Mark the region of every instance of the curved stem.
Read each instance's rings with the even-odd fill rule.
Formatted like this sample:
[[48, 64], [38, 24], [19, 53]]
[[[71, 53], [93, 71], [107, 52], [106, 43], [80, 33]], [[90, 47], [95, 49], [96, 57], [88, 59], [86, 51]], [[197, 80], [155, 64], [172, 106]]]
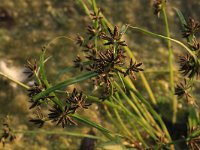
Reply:
[[70, 40], [74, 42], [75, 40], [69, 37], [65, 36], [59, 36], [53, 39], [47, 43], [45, 48], [47, 49], [51, 44], [60, 39], [66, 39]]
[[168, 40], [172, 41], [176, 43], [182, 47], [186, 50], [187, 50], [187, 52], [191, 54], [195, 60], [198, 60], [196, 56], [186, 45], [179, 41], [172, 38], [167, 37], [162, 35], [151, 32], [142, 28], [131, 26], [129, 25], [128, 27], [144, 33], [155, 37]]

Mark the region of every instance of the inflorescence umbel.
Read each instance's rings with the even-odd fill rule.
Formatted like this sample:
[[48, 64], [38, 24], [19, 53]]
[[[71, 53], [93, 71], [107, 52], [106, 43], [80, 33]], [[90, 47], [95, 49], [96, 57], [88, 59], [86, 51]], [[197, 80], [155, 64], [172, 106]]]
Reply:
[[184, 38], [187, 40], [188, 46], [193, 54], [195, 55], [193, 57], [190, 53], [188, 53], [182, 56], [180, 56], [179, 62], [179, 66], [180, 66], [179, 70], [182, 75], [184, 79], [184, 82], [177, 85], [175, 89], [175, 95], [177, 95], [179, 99], [180, 98], [185, 98], [187, 103], [190, 104], [196, 104], [194, 98], [193, 100], [192, 96], [187, 92], [191, 90], [192, 84], [191, 86], [191, 82], [194, 78], [198, 78], [200, 73], [200, 65], [199, 61], [200, 55], [200, 44], [197, 40], [196, 36], [195, 35], [199, 32], [200, 28], [200, 24], [190, 17], [188, 20], [187, 24], [184, 24], [184, 27], [182, 31], [183, 38]]
[[[66, 92], [65, 94], [65, 98], [66, 99], [62, 100], [52, 93], [43, 96], [38, 99], [35, 100], [34, 97], [46, 90], [49, 85], [48, 80], [47, 82], [45, 78], [44, 80], [41, 74], [40, 76], [39, 68], [35, 60], [33, 65], [28, 60], [28, 65], [26, 66], [27, 70], [25, 73], [31, 78], [34, 78], [35, 80], [34, 84], [28, 90], [28, 96], [30, 97], [30, 101], [29, 101], [31, 104], [30, 109], [34, 109], [36, 113], [35, 112], [35, 117], [31, 118], [30, 121], [39, 127], [42, 127], [45, 123], [46, 121], [50, 121], [56, 124], [57, 125], [62, 125], [63, 129], [66, 125], [76, 125], [76, 122], [72, 119], [71, 115], [73, 115], [79, 108], [84, 109], [86, 109], [92, 104], [86, 103], [86, 97], [82, 92], [78, 92], [74, 87], [74, 90], [70, 93]], [[43, 113], [45, 108], [49, 109], [49, 113], [45, 115]], [[48, 105], [51, 107], [44, 107]]]
[[99, 74], [95, 77], [93, 79], [96, 87], [102, 89], [103, 93], [100, 98], [105, 99], [109, 97], [113, 93], [114, 89], [113, 83], [115, 79], [113, 79], [121, 73], [124, 77], [128, 75], [132, 75], [135, 80], [135, 73], [144, 70], [140, 67], [142, 63], [133, 62], [132, 58], [128, 67], [126, 67], [126, 57], [124, 52], [123, 47], [127, 45], [122, 38], [124, 32], [116, 26], [112, 29], [108, 27], [103, 26], [101, 14], [100, 10], [97, 11], [99, 12], [91, 14], [94, 21], [93, 25], [88, 26], [86, 38], [81, 37], [83, 36], [78, 35], [76, 39], [76, 43], [83, 48], [85, 59], [81, 59], [79, 55], [74, 61], [74, 66], [79, 67], [81, 71], [86, 70], [95, 72]]
[[[83, 122], [103, 131], [108, 138], [113, 135], [110, 131], [78, 115], [79, 109], [88, 109], [91, 103], [87, 103], [87, 98], [96, 102], [101, 102], [107, 106], [111, 106], [110, 108], [104, 107], [112, 121], [115, 123], [115, 119], [112, 113], [114, 112], [122, 127], [121, 131], [125, 129], [127, 133], [120, 135], [120, 143], [127, 147], [132, 147], [143, 150], [143, 146], [151, 149], [147, 144], [152, 144], [152, 150], [155, 144], [157, 144], [157, 149], [170, 147], [176, 143], [173, 133], [171, 139], [170, 126], [168, 130], [168, 124], [157, 112], [145, 98], [140, 94], [139, 90], [135, 90], [135, 86], [130, 85], [132, 81], [124, 77], [130, 76], [136, 81], [136, 74], [142, 70], [142, 63], [134, 61], [133, 57], [128, 59], [125, 53], [127, 44], [123, 37], [128, 26], [123, 26], [121, 29], [116, 26], [112, 27], [109, 26], [101, 13], [100, 9], [94, 9], [94, 13], [91, 13], [92, 23], [86, 27], [86, 36], [77, 35], [76, 40], [76, 44], [82, 48], [83, 54], [79, 53], [73, 62], [74, 66], [70, 67], [70, 71], [76, 69], [84, 73], [79, 75], [58, 83], [50, 83], [47, 79], [46, 73], [44, 65], [46, 61], [44, 57], [44, 54], [48, 46], [43, 48], [42, 54], [39, 61], [27, 61], [26, 69], [24, 73], [35, 82], [30, 86], [25, 86], [28, 90], [29, 101], [31, 104], [29, 109], [33, 110], [35, 116], [29, 120], [39, 127], [43, 127], [45, 122], [49, 121], [53, 124], [62, 126], [63, 128], [69, 125], [77, 125], [75, 119]], [[199, 121], [199, 117], [195, 113], [199, 110], [190, 92], [194, 82], [194, 78], [198, 78], [200, 73], [200, 65], [199, 61], [200, 53], [200, 44], [195, 36], [200, 29], [200, 24], [190, 17], [188, 21], [183, 26], [182, 36], [187, 39], [188, 47], [177, 40], [146, 31], [137, 27], [131, 27], [147, 33], [173, 41], [185, 47], [188, 53], [180, 57], [179, 64], [179, 70], [183, 78], [183, 82], [178, 83], [175, 89], [172, 86], [172, 90], [179, 99], [185, 99], [185, 102], [190, 105], [188, 112], [188, 127], [184, 132], [188, 129], [188, 134], [185, 132], [183, 142], [193, 149], [199, 149]], [[70, 85], [87, 79], [91, 79], [96, 87], [91, 91], [90, 96], [86, 97], [87, 89], [83, 92], [74, 88], [70, 92], [65, 88]], [[8, 124], [3, 124], [3, 132], [0, 137], [0, 141], [5, 145], [6, 141], [12, 142], [15, 138]], [[154, 0], [154, 14], [158, 16], [162, 10], [165, 16], [165, 6], [166, 0]], [[132, 122], [132, 117], [137, 125], [136, 127], [142, 127], [140, 131], [136, 133], [129, 132], [129, 124], [127, 129], [123, 121], [128, 121]], [[119, 111], [125, 116], [121, 119]], [[94, 6], [96, 1], [91, 1]], [[173, 71], [173, 67], [170, 67], [170, 71]], [[126, 141], [122, 144], [121, 139]], [[87, 83], [85, 86], [92, 86]], [[173, 108], [177, 109], [176, 104]], [[127, 104], [131, 106], [126, 108]], [[144, 142], [147, 138], [148, 142]], [[122, 102], [120, 100], [127, 100]], [[120, 87], [122, 85], [124, 89]], [[146, 89], [148, 88], [148, 83]]]
[[166, 2], [166, 0], [154, 0], [153, 2], [154, 12], [154, 16], [155, 14], [158, 18], [160, 15], [160, 13]]
[[10, 127], [8, 123], [3, 123], [2, 134], [1, 132], [0, 139], [0, 143], [4, 144], [3, 145], [4, 147], [6, 143], [9, 142], [13, 142], [16, 138], [16, 137], [13, 133], [11, 128]]
[[[74, 61], [74, 67], [86, 72], [93, 72], [97, 74], [92, 79], [94, 82], [96, 87], [98, 87], [100, 92], [103, 92], [99, 95], [99, 98], [104, 100], [113, 94], [116, 90], [113, 83], [118, 80], [117, 77], [122, 76], [127, 77], [125, 76], [131, 75], [136, 80], [135, 73], [143, 70], [141, 67], [142, 63], [138, 63], [130, 59], [129, 65], [126, 65], [126, 57], [124, 52], [123, 47], [127, 46], [125, 42], [122, 37], [125, 32], [126, 31], [120, 30], [116, 25], [113, 30], [112, 28], [103, 26], [101, 13], [100, 8], [98, 11], [91, 14], [92, 22], [86, 29], [87, 34], [85, 38], [79, 35], [78, 35], [76, 39], [76, 43], [83, 48], [83, 51], [85, 58], [81, 58], [82, 55], [76, 57]], [[28, 64], [26, 66], [27, 69], [25, 73], [31, 78], [35, 78], [35, 83], [28, 91], [28, 95], [30, 98], [30, 102], [31, 104], [30, 109], [36, 109], [36, 117], [31, 118], [30, 121], [39, 126], [42, 127], [46, 121], [51, 121], [57, 125], [62, 125], [63, 128], [67, 125], [76, 125], [77, 123], [73, 120], [73, 116], [77, 111], [77, 109], [87, 109], [91, 104], [86, 103], [86, 97], [83, 92], [79, 92], [75, 89], [70, 93], [66, 92], [65, 95], [66, 99], [60, 98], [53, 92], [40, 96], [40, 98], [35, 99], [36, 96], [42, 92], [47, 90], [50, 86], [47, 80], [44, 76], [43, 65], [44, 62], [40, 61], [38, 65], [36, 60], [32, 64], [31, 61], [27, 61]], [[44, 105], [50, 105], [48, 114], [44, 115], [43, 112]], [[45, 48], [43, 48], [43, 53], [45, 52]]]
[[73, 115], [79, 108], [86, 109], [91, 105], [90, 103], [86, 103], [86, 96], [84, 96], [82, 92], [79, 93], [75, 88], [72, 93], [65, 93], [66, 97], [64, 101], [62, 101], [62, 106], [55, 103], [49, 110], [49, 112], [46, 116], [42, 113], [41, 106], [43, 104], [48, 104], [48, 100], [50, 100], [54, 98], [55, 97], [50, 96], [46, 96], [46, 97], [40, 99], [39, 102], [35, 103], [35, 102], [31, 105], [30, 109], [37, 107], [36, 108], [36, 117], [30, 119], [30, 122], [32, 122], [40, 127], [42, 127], [46, 121], [51, 121], [52, 123], [56, 123], [56, 125], [62, 125], [63, 129], [66, 125], [77, 125], [77, 123], [72, 119], [71, 115]]

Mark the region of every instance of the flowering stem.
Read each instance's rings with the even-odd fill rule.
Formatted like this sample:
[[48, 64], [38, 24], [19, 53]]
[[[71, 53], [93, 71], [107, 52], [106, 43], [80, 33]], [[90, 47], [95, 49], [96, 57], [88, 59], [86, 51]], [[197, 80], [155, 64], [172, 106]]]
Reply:
[[11, 77], [10, 77], [2, 72], [0, 72], [0, 75], [6, 78], [20, 86], [26, 89], [30, 89], [30, 87], [29, 86], [22, 83], [23, 82], [18, 81], [15, 79]]
[[158, 34], [151, 32], [142, 28], [137, 27], [133, 26], [131, 26], [129, 25], [128, 27], [144, 33], [148, 35], [149, 35], [159, 38], [169, 40], [175, 43], [176, 43], [182, 47], [192, 56], [194, 56], [192, 57], [196, 60], [198, 60], [194, 53], [184, 44], [181, 42], [175, 39], [171, 38]]
[[[177, 101], [176, 97], [174, 93], [175, 93], [174, 79], [173, 64], [173, 54], [172, 50], [171, 41], [169, 40], [167, 41], [168, 43], [169, 59], [168, 57], [169, 61], [169, 65], [170, 79], [170, 88], [171, 92], [172, 106], [173, 113], [172, 118], [172, 122], [175, 123], [176, 121], [177, 105]], [[162, 8], [162, 9], [164, 20], [166, 32], [168, 38], [170, 38], [170, 34], [169, 29], [168, 21], [165, 9], [165, 7]]]

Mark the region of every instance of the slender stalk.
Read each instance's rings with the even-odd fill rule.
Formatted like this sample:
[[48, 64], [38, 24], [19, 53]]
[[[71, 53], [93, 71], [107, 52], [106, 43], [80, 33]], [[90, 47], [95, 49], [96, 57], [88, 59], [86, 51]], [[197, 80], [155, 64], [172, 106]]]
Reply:
[[131, 26], [129, 24], [129, 28], [131, 28], [135, 30], [139, 31], [148, 35], [159, 38], [168, 40], [172, 41], [176, 43], [182, 47], [189, 53], [191, 54], [189, 55], [192, 55], [195, 60], [198, 61], [197, 57], [196, 56], [186, 45], [179, 41], [172, 38], [169, 38], [165, 36], [151, 32], [142, 28]]
[[[119, 123], [124, 130], [125, 133], [126, 131], [126, 133], [129, 137], [134, 138], [134, 137], [127, 127], [126, 126], [121, 118], [121, 117], [118, 112], [118, 110], [114, 108], [113, 111], [114, 109], [114, 113]], [[110, 99], [112, 102], [113, 103], [112, 99]], [[123, 131], [123, 130], [122, 129], [122, 131]]]
[[97, 73], [93, 72], [87, 72], [89, 73], [82, 74], [76, 77], [74, 77], [70, 79], [57, 84], [56, 85], [49, 88], [44, 91], [43, 91], [35, 96], [33, 99], [33, 100], [37, 100], [44, 96], [45, 96], [57, 90], [59, 90], [65, 87], [73, 84], [79, 82], [86, 80], [95, 76], [97, 76]]
[[121, 110], [123, 109], [118, 105], [112, 103], [106, 100], [103, 101], [96, 97], [92, 96], [88, 96], [87, 99], [91, 101], [104, 104], [112, 108], [115, 108]]
[[86, 14], [91, 18], [90, 11], [87, 6], [83, 0], [78, 0], [78, 1], [82, 6]]
[[0, 75], [6, 78], [20, 86], [26, 89], [30, 89], [31, 88], [27, 85], [26, 85], [23, 83], [19, 81], [18, 81], [15, 79], [7, 75], [2, 72], [0, 72]]
[[[44, 57], [45, 53], [45, 50], [44, 50], [41, 55], [40, 58], [40, 71], [42, 79], [48, 90], [48, 88], [51, 88], [51, 86], [48, 81], [46, 75], [44, 65], [45, 61]], [[65, 110], [64, 109], [62, 105], [62, 103], [58, 98], [54, 92], [54, 90], [51, 94], [55, 97], [52, 99], [53, 102], [59, 106], [61, 110]]]
[[[123, 91], [119, 85], [116, 82], [114, 83], [116, 88], [118, 89], [120, 93], [123, 97], [128, 103], [132, 108], [134, 111], [138, 116], [137, 116], [133, 119], [138, 122], [143, 128], [145, 128], [146, 131], [149, 132], [150, 135], [154, 137], [157, 137], [155, 136], [157, 133], [156, 129], [155, 131], [154, 129], [150, 124], [143, 116], [140, 111], [141, 110], [136, 107], [136, 106]], [[131, 112], [123, 105], [121, 105], [127, 112], [127, 113]], [[131, 114], [133, 114], [132, 111]]]
[[25, 131], [19, 130], [16, 130], [12, 131], [13, 133], [18, 134], [32, 134], [30, 135], [39, 134], [43, 134], [54, 135], [52, 134], [59, 135], [65, 135], [70, 136], [81, 137], [85, 137], [93, 139], [97, 139], [100, 140], [105, 141], [105, 139], [101, 137], [91, 135], [87, 134], [77, 133], [65, 131], [37, 131], [39, 130], [35, 131], [34, 130], [32, 131]]
[[55, 38], [48, 42], [46, 46], [46, 49], [48, 49], [50, 45], [60, 39], [66, 39], [74, 42], [75, 40], [69, 37], [65, 36], [59, 36]]
[[108, 118], [111, 122], [117, 129], [117, 130], [121, 130], [122, 131], [121, 125], [120, 127], [118, 124], [118, 123], [111, 113], [106, 105], [103, 105], [105, 111], [108, 117]]
[[112, 134], [111, 131], [103, 127], [102, 126], [95, 123], [87, 119], [82, 117], [77, 114], [72, 114], [74, 115], [70, 115], [77, 120], [82, 122], [97, 129], [103, 133], [107, 138], [111, 140], [115, 140], [115, 138], [110, 134]]
[[93, 9], [96, 14], [97, 14], [98, 10], [96, 3], [96, 0], [91, 0], [92, 2]]
[[[93, 10], [96, 15], [98, 14], [98, 9], [96, 5], [96, 1], [94, 0], [92, 0], [92, 4]], [[98, 34], [96, 34], [94, 38], [95, 44], [95, 48], [97, 52], [98, 50]], [[96, 31], [97, 30], [99, 25], [98, 20], [96, 20], [94, 21], [95, 27]]]
[[158, 121], [162, 129], [166, 136], [167, 140], [167, 142], [172, 141], [171, 137], [165, 124], [162, 119], [159, 115], [152, 107], [148, 102], [149, 101], [146, 101], [140, 93], [135, 91], [136, 90], [131, 89], [131, 90], [135, 95], [136, 97], [137, 95], [138, 99], [140, 99], [149, 109], [149, 110], [157, 121]]
[[[138, 138], [140, 142], [141, 141], [143, 145], [147, 148], [148, 147], [146, 143], [145, 142], [145, 141], [140, 133], [140, 132], [134, 123], [133, 123], [132, 119], [133, 118], [126, 114], [128, 113], [124, 112], [123, 112], [124, 118], [125, 116], [128, 120], [129, 125], [132, 127], [133, 127], [133, 133], [135, 133], [135, 134], [132, 138], [134, 141], [136, 137], [137, 140]], [[114, 101], [115, 101], [124, 107], [124, 105], [123, 105], [121, 100], [120, 99], [119, 94], [116, 93], [115, 95], [117, 96], [115, 98], [114, 96], [112, 97]]]
[[[172, 118], [172, 122], [175, 123], [176, 121], [177, 105], [177, 101], [176, 97], [174, 93], [175, 93], [174, 79], [173, 64], [173, 54], [172, 49], [171, 42], [170, 40], [166, 41], [168, 42], [168, 46], [169, 56], [168, 60], [169, 58], [169, 63], [170, 79], [170, 88], [171, 92], [172, 106], [173, 113]], [[165, 9], [165, 7], [163, 7], [162, 10], [163, 13], [165, 26], [167, 37], [170, 38], [170, 34], [169, 29], [168, 21]]]
[[142, 122], [141, 118], [140, 118], [134, 114], [134, 113], [130, 111], [123, 105], [120, 104], [122, 103], [114, 104], [106, 100], [103, 103], [102, 100], [99, 99], [95, 97], [90, 97], [92, 96], [88, 97], [88, 99], [95, 102], [102, 103], [112, 108], [115, 108], [121, 111], [126, 113], [126, 115], [130, 116], [135, 122], [143, 128], [145, 129], [145, 131], [149, 133], [154, 140], [157, 140], [157, 138], [153, 132], [151, 131], [155, 130], [150, 126], [150, 124], [144, 122], [144, 119]]

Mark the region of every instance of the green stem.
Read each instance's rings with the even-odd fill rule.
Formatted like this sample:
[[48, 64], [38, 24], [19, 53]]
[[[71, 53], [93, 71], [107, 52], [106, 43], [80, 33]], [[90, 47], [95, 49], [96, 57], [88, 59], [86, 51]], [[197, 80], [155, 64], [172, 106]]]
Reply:
[[106, 100], [102, 101], [102, 100], [96, 97], [92, 96], [88, 96], [87, 98], [90, 102], [91, 101], [104, 104], [107, 106], [112, 107], [110, 108], [115, 108], [122, 111], [122, 108], [118, 105], [112, 103]]
[[[50, 87], [51, 89], [51, 86], [48, 81], [46, 75], [44, 65], [45, 61], [44, 57], [46, 48], [42, 53], [42, 55], [40, 57], [40, 71], [42, 79], [42, 80], [46, 86], [48, 90]], [[62, 110], [64, 110], [61, 100], [60, 101], [54, 92], [52, 92], [52, 96], [54, 96], [53, 100], [52, 98], [53, 103], [57, 104], [60, 108]]]
[[75, 40], [69, 37], [65, 36], [59, 36], [57, 37], [56, 37], [47, 43], [46, 48], [47, 49], [48, 49], [50, 45], [60, 39], [66, 39], [74, 42]]
[[154, 133], [156, 133], [152, 131], [155, 130], [148, 124], [145, 123], [143, 119], [143, 122], [140, 117], [136, 116], [135, 113], [132, 112], [127, 109], [128, 108], [123, 105], [119, 104], [114, 104], [106, 100], [102, 102], [103, 101], [98, 98], [94, 97], [89, 96], [91, 97], [88, 97], [88, 99], [95, 102], [102, 103], [112, 108], [115, 108], [121, 111], [126, 113], [129, 116], [135, 121], [136, 121], [135, 124], [140, 126], [144, 128], [150, 135], [154, 140], [157, 140], [157, 138]]
[[169, 38], [165, 36], [154, 33], [149, 31], [142, 28], [131, 26], [129, 24], [129, 27], [136, 30], [144, 33], [148, 35], [152, 35], [151, 36], [159, 38], [168, 40], [172, 41], [176, 43], [182, 47], [189, 53], [191, 54], [189, 55], [192, 55], [195, 60], [198, 61], [198, 60], [196, 56], [186, 45], [179, 41], [172, 38]]
[[103, 127], [102, 126], [95, 123], [91, 121], [76, 114], [73, 114], [72, 117], [84, 123], [97, 129], [103, 133], [108, 139], [113, 140], [114, 140], [114, 137], [112, 137], [111, 132], [107, 129]]
[[104, 109], [104, 110], [106, 113], [108, 117], [109, 121], [111, 121], [111, 123], [115, 126], [117, 131], [123, 130], [121, 128], [121, 126], [119, 126], [117, 120], [113, 117], [113, 113], [112, 115], [111, 113], [106, 105], [103, 105]]
[[[169, 60], [169, 64], [170, 78], [170, 88], [171, 92], [172, 104], [173, 115], [172, 116], [172, 122], [175, 123], [176, 121], [177, 105], [177, 101], [176, 97], [174, 93], [175, 93], [174, 79], [173, 64], [173, 54], [172, 49], [171, 42], [170, 40], [166, 41], [168, 42]], [[165, 26], [167, 37], [170, 38], [170, 34], [169, 29], [168, 21], [165, 9], [165, 7], [163, 7], [162, 10], [163, 13]]]
[[54, 91], [59, 90], [65, 87], [73, 84], [79, 82], [86, 80], [93, 77], [97, 76], [97, 73], [93, 72], [87, 72], [87, 73], [79, 75], [79, 76], [71, 78], [72, 79], [67, 80], [57, 84], [56, 85], [49, 88], [44, 91], [43, 91], [35, 96], [33, 99], [34, 101], [39, 99], [42, 98], [42, 97], [47, 95]]
[[162, 129], [165, 134], [167, 139], [169, 140], [167, 141], [172, 141], [171, 138], [171, 137], [165, 124], [160, 116], [153, 108], [148, 102], [147, 100], [146, 102], [146, 98], [145, 100], [142, 95], [138, 92], [137, 93], [134, 89], [130, 89], [135, 95], [136, 97], [137, 95], [138, 99], [140, 99], [146, 106], [147, 107], [149, 108], [149, 112], [151, 112], [151, 113], [158, 122], [160, 125]]
[[[141, 109], [142, 108], [138, 108], [129, 98], [124, 92], [119, 85], [115, 82], [115, 84], [114, 82], [115, 86], [120, 93], [123, 97], [128, 103], [132, 108], [134, 112], [135, 115], [135, 112], [138, 116], [133, 120], [137, 120], [140, 125], [144, 128], [145, 128], [146, 131], [150, 133], [149, 134], [155, 137], [157, 137], [154, 135], [158, 134], [157, 130], [152, 127], [151, 125], [152, 124], [147, 121], [149, 120], [146, 120], [143, 116], [140, 111]], [[126, 112], [127, 110], [127, 113], [129, 113], [131, 112], [127, 109], [125, 109], [127, 108], [123, 105], [120, 106], [123, 107]], [[151, 132], [151, 133], [149, 132], [150, 130]], [[131, 111], [132, 114], [133, 112]]]
[[86, 14], [91, 18], [90, 11], [87, 6], [83, 0], [78, 0], [78, 1], [82, 6]]
[[[96, 5], [96, 1], [94, 0], [92, 0], [92, 4], [93, 10], [96, 15], [98, 14], [98, 9]], [[95, 44], [95, 48], [97, 52], [98, 49], [98, 34], [96, 34], [94, 38]], [[96, 31], [97, 30], [99, 25], [98, 20], [96, 20], [94, 21], [95, 27]]]
[[73, 136], [78, 137], [84, 137], [89, 138], [96, 139], [104, 141], [105, 140], [101, 137], [91, 135], [87, 134], [77, 133], [65, 131], [24, 131], [18, 130], [20, 131], [16, 130], [13, 130], [15, 131], [11, 131], [14, 133], [19, 134], [32, 134], [30, 135], [39, 134], [45, 134], [54, 135], [52, 134], [61, 135]]
[[[134, 137], [127, 127], [126, 126], [120, 116], [117, 109], [114, 108], [113, 110], [116, 117], [118, 121], [119, 125], [121, 125], [122, 129], [122, 131], [126, 132], [126, 134], [130, 137], [132, 138], [130, 139], [134, 139]], [[110, 99], [112, 103], [113, 103], [112, 99], [114, 98]]]
[[29, 88], [30, 90], [30, 87], [26, 85], [19, 81], [18, 81], [15, 79], [7, 75], [2, 72], [0, 72], [0, 75], [6, 78], [20, 86], [28, 90]]
[[[140, 133], [140, 129], [139, 131], [137, 127], [135, 124], [136, 123], [133, 123], [132, 119], [134, 119], [130, 116], [126, 114], [128, 113], [125, 111], [123, 111], [123, 113], [124, 117], [129, 121], [126, 123], [130, 123], [129, 124], [133, 129], [132, 133], [133, 132], [135, 134], [132, 138], [133, 140], [138, 139], [140, 140], [138, 141], [141, 141], [145, 147], [148, 147], [146, 143], [145, 142], [145, 141]], [[112, 96], [113, 100], [114, 100], [118, 103], [123, 107], [125, 106], [123, 105], [118, 93], [115, 93], [115, 95], [116, 97], [113, 96], [113, 98]]]

